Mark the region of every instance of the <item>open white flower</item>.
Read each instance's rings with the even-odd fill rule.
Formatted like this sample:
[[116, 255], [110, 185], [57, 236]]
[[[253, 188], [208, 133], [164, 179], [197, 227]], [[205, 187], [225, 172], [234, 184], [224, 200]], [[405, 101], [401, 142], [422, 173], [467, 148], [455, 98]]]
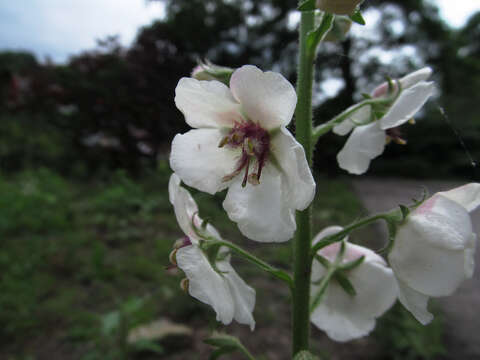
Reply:
[[[314, 310], [311, 315], [311, 322], [320, 329], [326, 332], [331, 339], [342, 342], [368, 335], [375, 328], [376, 318], [380, 316], [392, 306], [396, 300], [398, 291], [392, 270], [387, 265], [383, 258], [368, 248], [346, 242], [345, 252], [343, 256], [342, 263], [350, 262], [364, 256], [364, 262], [350, 270], [346, 270], [344, 273], [356, 291], [356, 295], [349, 295], [333, 277], [327, 288], [322, 302]], [[318, 282], [326, 273], [327, 269], [318, 261], [314, 260], [312, 267], [312, 283], [311, 293], [314, 297], [318, 289]], [[333, 263], [337, 257], [340, 247], [340, 243], [335, 243], [319, 250], [318, 254]], [[325, 229], [315, 237], [314, 244], [329, 235], [335, 234], [343, 229], [338, 226], [332, 226]]]
[[296, 228], [294, 210], [304, 210], [314, 198], [315, 184], [302, 147], [285, 127], [291, 120], [297, 100], [294, 88], [282, 75], [272, 72], [263, 72], [255, 66], [248, 65], [235, 70], [230, 81], [230, 88], [218, 81], [201, 81], [191, 78], [182, 78], [177, 85], [175, 103], [184, 115], [187, 123], [194, 128], [187, 133], [176, 135], [173, 141], [170, 159], [170, 166], [186, 184], [211, 194], [229, 188], [223, 205], [231, 220], [237, 223], [241, 232], [250, 239], [265, 242], [278, 242], [290, 240]]
[[233, 319], [242, 324], [248, 324], [252, 331], [256, 325], [252, 314], [255, 303], [255, 290], [246, 284], [235, 271], [230, 264], [230, 258], [225, 247], [220, 248], [215, 264], [215, 270], [200, 245], [202, 238], [199, 234], [199, 229], [205, 237], [221, 238], [217, 230], [209, 224], [202, 228], [202, 219], [197, 215], [198, 211], [197, 205], [187, 190], [180, 186], [180, 178], [174, 174], [170, 177], [169, 188], [169, 196], [179, 224], [186, 236], [184, 242], [175, 250], [175, 260], [178, 267], [184, 271], [187, 277], [189, 294], [202, 302], [211, 306], [217, 314], [216, 319], [224, 324], [230, 324]]
[[[342, 136], [352, 132], [344, 146], [337, 156], [338, 163], [341, 168], [353, 174], [362, 174], [367, 171], [371, 160], [383, 153], [387, 138], [403, 142], [395, 133], [396, 128], [410, 120], [418, 112], [435, 90], [434, 83], [425, 81], [430, 77], [432, 70], [427, 67], [410, 74], [400, 79], [401, 92], [391, 105], [386, 109], [377, 108], [373, 109], [371, 105], [367, 105], [361, 108], [341, 123], [333, 128], [333, 132]], [[379, 98], [388, 96], [388, 84], [384, 83], [375, 89], [372, 94], [373, 98]], [[396, 92], [398, 87], [393, 83]]]
[[409, 214], [404, 224], [399, 227], [392, 250], [388, 258], [398, 282], [400, 291], [399, 299], [404, 306], [423, 324], [430, 322], [434, 316], [426, 310], [429, 297], [438, 297], [451, 295], [465, 279], [472, 276], [474, 268], [474, 256], [476, 236], [473, 232], [472, 225], [469, 213], [480, 205], [480, 183], [471, 183], [449, 191], [437, 193]]

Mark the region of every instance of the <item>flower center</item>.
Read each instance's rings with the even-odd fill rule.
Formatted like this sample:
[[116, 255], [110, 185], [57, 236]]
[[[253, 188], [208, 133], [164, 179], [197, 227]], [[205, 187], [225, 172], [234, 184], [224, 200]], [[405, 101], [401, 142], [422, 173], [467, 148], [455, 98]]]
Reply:
[[[241, 149], [241, 154], [234, 171], [230, 174], [224, 176], [223, 181], [229, 181], [239, 174], [244, 171], [242, 186], [245, 187], [248, 182], [254, 185], [259, 184], [262, 170], [267, 160], [270, 147], [270, 136], [268, 132], [257, 124], [250, 122], [244, 123], [236, 123], [227, 136], [223, 138], [219, 145], [220, 148], [225, 146], [236, 149]], [[251, 167], [256, 168], [256, 172], [249, 173]]]

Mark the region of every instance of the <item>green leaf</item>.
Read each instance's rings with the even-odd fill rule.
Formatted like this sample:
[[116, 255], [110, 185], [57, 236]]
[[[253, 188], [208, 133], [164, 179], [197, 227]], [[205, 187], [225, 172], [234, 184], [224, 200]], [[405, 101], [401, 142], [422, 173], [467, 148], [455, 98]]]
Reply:
[[409, 208], [405, 206], [400, 204], [399, 206], [404, 220], [406, 219], [410, 212]]
[[334, 18], [334, 16], [330, 14], [324, 13], [320, 25], [316, 29], [309, 32], [307, 36], [307, 45], [308, 49], [314, 53], [318, 44], [319, 44], [332, 27]]
[[365, 257], [366, 256], [362, 256], [354, 260], [343, 264], [338, 267], [340, 269], [345, 271], [346, 270], [350, 270], [358, 266], [364, 261]]
[[297, 354], [293, 360], [318, 360], [320, 359], [311, 353], [307, 351], [302, 351], [298, 353]]
[[349, 18], [354, 22], [363, 26], [363, 25], [367, 24], [366, 23], [359, 9], [358, 9], [356, 10], [355, 10], [354, 14], [350, 15]]
[[349, 295], [354, 296], [356, 295], [356, 291], [349, 279], [348, 279], [346, 275], [341, 272], [336, 272], [335, 277], [335, 278], [340, 285]]
[[316, 6], [315, 7], [316, 0], [305, 0], [299, 5], [297, 9], [300, 11], [310, 11], [315, 10]]

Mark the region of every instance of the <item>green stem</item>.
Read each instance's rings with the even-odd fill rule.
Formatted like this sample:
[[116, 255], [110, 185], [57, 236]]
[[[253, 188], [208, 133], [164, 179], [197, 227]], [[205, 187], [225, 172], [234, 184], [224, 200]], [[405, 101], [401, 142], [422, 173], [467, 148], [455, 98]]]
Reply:
[[[300, 351], [309, 349], [309, 336], [310, 332], [309, 313], [310, 284], [311, 270], [310, 252], [311, 242], [311, 206], [296, 213], [297, 231], [293, 246], [294, 262], [294, 286], [292, 290], [292, 349], [293, 357]], [[296, 129], [296, 137], [300, 144], [304, 147], [307, 160], [311, 166], [313, 149], [312, 144], [312, 89], [314, 73], [314, 57], [315, 51], [308, 48], [307, 41], [307, 35], [314, 27], [314, 11], [303, 11], [301, 15], [299, 38], [299, 60], [297, 78], [297, 91], [298, 101], [295, 113]]]
[[324, 294], [332, 277], [335, 273], [337, 267], [332, 265], [328, 268], [327, 272], [323, 277], [319, 285], [319, 288], [309, 308], [310, 313], [311, 312], [321, 303]]
[[379, 214], [369, 217], [367, 217], [347, 226], [341, 231], [335, 234], [328, 236], [324, 238], [313, 246], [311, 250], [311, 258], [313, 261], [313, 258], [318, 251], [319, 250], [333, 243], [340, 241], [354, 230], [356, 229], [372, 223], [378, 220], [386, 220], [388, 224], [391, 219], [393, 212], [391, 213], [385, 213]]
[[293, 285], [292, 277], [289, 274], [282, 270], [278, 269], [274, 267], [262, 260], [245, 250], [238, 246], [228, 241], [224, 240], [215, 240], [210, 246], [214, 245], [218, 245], [227, 247], [248, 261], [254, 264], [263, 270], [267, 272], [278, 279], [283, 281], [288, 284], [291, 289]]

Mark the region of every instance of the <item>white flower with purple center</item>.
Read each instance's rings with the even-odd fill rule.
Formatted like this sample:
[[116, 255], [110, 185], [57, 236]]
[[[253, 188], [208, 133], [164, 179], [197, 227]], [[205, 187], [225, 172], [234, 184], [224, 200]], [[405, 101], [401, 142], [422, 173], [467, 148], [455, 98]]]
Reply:
[[178, 223], [185, 234], [185, 238], [176, 245], [170, 260], [185, 272], [188, 281], [182, 281], [182, 286], [188, 291], [190, 295], [202, 302], [211, 306], [217, 314], [216, 319], [224, 324], [228, 324], [235, 320], [239, 323], [249, 325], [252, 331], [256, 325], [252, 314], [255, 304], [255, 290], [246, 284], [235, 271], [230, 264], [230, 256], [226, 247], [221, 247], [213, 260], [208, 255], [201, 247], [201, 242], [208, 238], [220, 240], [220, 235], [216, 229], [209, 224], [205, 225], [198, 215], [198, 207], [188, 191], [180, 186], [180, 179], [176, 174], [172, 174], [169, 183], [169, 197], [174, 209]]
[[182, 78], [177, 85], [175, 101], [177, 106], [184, 115], [187, 123], [194, 128], [187, 133], [176, 135], [172, 143], [170, 162], [172, 168], [185, 184], [211, 194], [229, 188], [223, 206], [231, 220], [237, 223], [240, 230], [247, 238], [263, 242], [280, 242], [290, 240], [296, 229], [295, 210], [304, 210], [314, 198], [315, 184], [303, 148], [285, 127], [292, 119], [297, 99], [294, 88], [282, 75], [272, 72], [263, 72], [255, 66], [247, 65], [238, 69], [232, 74], [229, 87], [219, 81], [201, 81], [191, 78]]
[[408, 215], [404, 224], [400, 226], [396, 235], [393, 247], [388, 258], [398, 282], [400, 291], [399, 300], [422, 324], [427, 324], [433, 319], [433, 315], [429, 313], [427, 308], [429, 297], [438, 297], [451, 295], [466, 278], [472, 277], [474, 269], [474, 257], [476, 238], [469, 213], [475, 210], [480, 204], [480, 184], [472, 183], [444, 192], [440, 192], [428, 199]]
[[353, 174], [359, 175], [364, 173], [368, 170], [371, 160], [382, 154], [387, 140], [393, 140], [399, 143], [406, 143], [399, 136], [398, 127], [412, 119], [414, 115], [418, 112], [435, 90], [434, 83], [425, 81], [430, 77], [432, 70], [427, 67], [410, 74], [398, 80], [398, 84], [392, 81], [390, 89], [388, 83], [384, 83], [375, 89], [372, 94], [373, 99], [380, 99], [395, 95], [393, 102], [389, 104], [366, 105], [355, 112], [349, 117], [333, 128], [333, 132], [343, 136], [353, 131], [344, 146], [337, 156], [337, 160], [341, 168]]

